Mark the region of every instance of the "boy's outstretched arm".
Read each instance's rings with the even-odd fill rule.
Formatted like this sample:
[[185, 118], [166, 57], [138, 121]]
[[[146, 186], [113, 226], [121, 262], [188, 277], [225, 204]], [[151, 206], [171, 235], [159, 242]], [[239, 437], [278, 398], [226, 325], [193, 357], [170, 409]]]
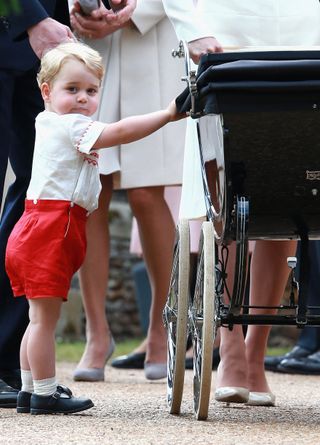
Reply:
[[143, 115], [139, 115], [126, 118], [114, 123], [107, 125], [93, 146], [94, 149], [105, 148], [128, 143], [144, 138], [162, 127], [168, 123], [185, 117], [185, 115], [177, 113], [175, 102], [173, 100], [166, 109]]

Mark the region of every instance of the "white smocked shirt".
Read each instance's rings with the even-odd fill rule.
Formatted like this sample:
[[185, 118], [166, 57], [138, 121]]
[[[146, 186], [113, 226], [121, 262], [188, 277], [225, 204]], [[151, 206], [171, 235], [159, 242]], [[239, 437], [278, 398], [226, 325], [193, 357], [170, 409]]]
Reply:
[[90, 213], [98, 207], [98, 200], [101, 188], [98, 165], [99, 154], [97, 150], [91, 149], [105, 127], [105, 123], [94, 121], [89, 117], [79, 114], [71, 114], [59, 115], [53, 112], [45, 111], [39, 114], [36, 119], [36, 136], [31, 179], [27, 194], [27, 200], [43, 200], [60, 200], [72, 202], [84, 208]]

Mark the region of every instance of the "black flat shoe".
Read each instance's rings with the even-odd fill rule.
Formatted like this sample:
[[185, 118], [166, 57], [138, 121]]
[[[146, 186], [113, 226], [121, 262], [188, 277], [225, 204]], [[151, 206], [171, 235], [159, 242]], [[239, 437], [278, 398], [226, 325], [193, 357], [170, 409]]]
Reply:
[[14, 408], [17, 406], [17, 402], [18, 392], [17, 390], [9, 386], [4, 382], [0, 379], [0, 408]]
[[282, 360], [278, 367], [279, 372], [294, 374], [311, 375], [320, 375], [320, 350], [314, 353], [302, 358], [290, 358]]
[[19, 390], [21, 389], [21, 373], [20, 369], [0, 369], [0, 379], [2, 380], [8, 385], [14, 389]]
[[49, 396], [44, 396], [38, 395], [33, 393], [31, 397], [30, 406], [30, 411], [32, 415], [51, 414], [66, 414], [79, 412], [90, 408], [94, 406], [93, 402], [89, 399], [83, 398], [75, 398], [72, 394], [71, 390], [64, 386], [59, 385], [55, 393]]
[[112, 359], [111, 366], [113, 367], [125, 369], [144, 369], [144, 365], [146, 354], [147, 353], [129, 353], [131, 354], [119, 356], [113, 360]]
[[32, 393], [27, 392], [23, 391], [21, 391], [18, 393], [17, 404], [17, 413], [30, 413], [30, 409], [31, 399]]
[[293, 349], [286, 354], [281, 356], [266, 356], [264, 360], [265, 369], [269, 371], [278, 372], [282, 372], [279, 368], [280, 363], [284, 360], [286, 359], [290, 359], [303, 358], [308, 356], [312, 353], [311, 351], [306, 349], [299, 346], [294, 346]]

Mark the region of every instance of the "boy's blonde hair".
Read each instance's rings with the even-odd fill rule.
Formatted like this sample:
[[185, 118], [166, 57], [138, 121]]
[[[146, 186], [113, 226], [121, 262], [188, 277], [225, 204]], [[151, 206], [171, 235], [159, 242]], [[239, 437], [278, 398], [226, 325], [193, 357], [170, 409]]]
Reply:
[[94, 73], [101, 82], [104, 72], [102, 61], [102, 58], [98, 52], [85, 44], [76, 42], [70, 42], [66, 43], [63, 43], [50, 50], [42, 57], [40, 70], [37, 76], [37, 80], [39, 86], [45, 82], [50, 84], [58, 73], [65, 62], [73, 58], [78, 60], [84, 64], [88, 69]]

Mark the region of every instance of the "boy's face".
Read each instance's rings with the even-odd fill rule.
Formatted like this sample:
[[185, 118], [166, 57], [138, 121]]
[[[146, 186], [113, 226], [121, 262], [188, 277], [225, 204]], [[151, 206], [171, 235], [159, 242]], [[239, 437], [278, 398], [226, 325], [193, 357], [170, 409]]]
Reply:
[[100, 82], [93, 72], [88, 69], [83, 63], [75, 59], [68, 59], [63, 65], [53, 81], [50, 85], [46, 83], [41, 84], [41, 90], [42, 96], [45, 102], [45, 106], [46, 110], [54, 112], [60, 115], [65, 114], [82, 114], [86, 116], [91, 116], [97, 109], [99, 101], [99, 90]]

